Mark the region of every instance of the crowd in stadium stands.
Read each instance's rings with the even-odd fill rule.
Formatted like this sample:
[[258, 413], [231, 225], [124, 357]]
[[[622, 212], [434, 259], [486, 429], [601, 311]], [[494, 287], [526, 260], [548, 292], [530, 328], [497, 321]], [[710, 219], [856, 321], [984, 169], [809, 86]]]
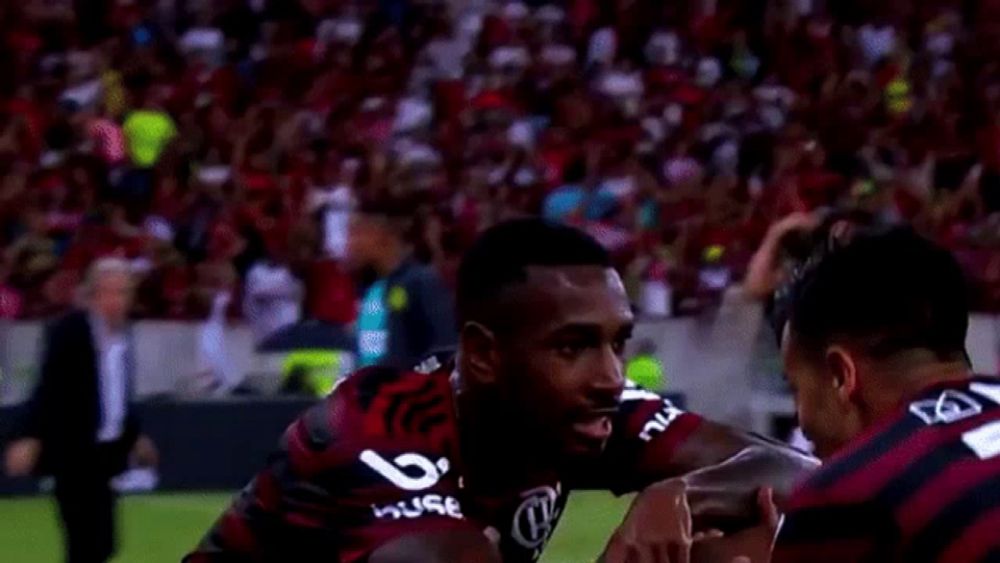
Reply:
[[452, 279], [458, 255], [476, 232], [499, 220], [529, 212], [582, 226], [613, 251], [638, 302], [644, 281], [671, 287], [675, 312], [703, 308], [739, 277], [770, 224], [791, 213], [858, 208], [885, 222], [908, 221], [954, 250], [969, 273], [978, 308], [1000, 308], [1000, 2], [993, 0], [697, 0], [436, 1], [432, 0], [27, 0], [0, 3], [0, 319], [49, 315], [70, 306], [85, 267], [96, 257], [113, 253], [129, 259], [140, 276], [136, 314], [156, 318], [201, 318], [231, 294], [230, 315], [249, 314], [279, 297], [282, 319], [302, 315], [334, 322], [351, 321], [357, 308], [355, 280], [341, 267], [351, 209], [363, 200], [393, 199], [412, 206], [414, 251]]

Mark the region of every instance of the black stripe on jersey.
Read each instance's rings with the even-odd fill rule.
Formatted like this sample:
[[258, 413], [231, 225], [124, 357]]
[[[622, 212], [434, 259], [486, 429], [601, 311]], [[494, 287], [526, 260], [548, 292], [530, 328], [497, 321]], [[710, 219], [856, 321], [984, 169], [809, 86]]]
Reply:
[[807, 482], [810, 489], [822, 489], [831, 486], [842, 479], [872, 463], [900, 442], [905, 440], [920, 429], [926, 427], [923, 421], [914, 416], [907, 414], [874, 437], [859, 449], [833, 462]]
[[894, 511], [927, 483], [934, 479], [951, 465], [958, 461], [968, 457], [972, 454], [957, 435], [953, 440], [940, 444], [932, 450], [908, 465], [897, 475], [892, 478], [876, 495], [880, 505]]
[[435, 410], [444, 404], [444, 398], [439, 393], [427, 399], [409, 404], [407, 410], [403, 415], [400, 423], [402, 428], [406, 430], [412, 430], [415, 417], [420, 416], [426, 418], [426, 415], [431, 415], [435, 414]]
[[945, 507], [915, 536], [902, 560], [909, 562], [936, 562], [944, 550], [968, 527], [972, 525], [982, 516], [1000, 506], [1000, 475], [984, 480], [963, 494]]
[[785, 545], [805, 544], [816, 543], [821, 544], [832, 541], [877, 537], [882, 538], [896, 537], [898, 533], [891, 521], [881, 512], [868, 503], [860, 504], [818, 506], [794, 510], [788, 515], [781, 528], [778, 540]]
[[357, 390], [357, 397], [362, 408], [367, 411], [370, 407], [375, 398], [379, 396], [382, 387], [398, 380], [402, 377], [403, 373], [399, 370], [393, 368], [380, 366], [374, 366], [365, 368], [351, 376], [356, 382]]
[[447, 414], [440, 413], [425, 418], [418, 423], [416, 427], [416, 431], [421, 434], [427, 434], [432, 428], [446, 423], [449, 418]]
[[396, 391], [392, 394], [390, 402], [383, 415], [383, 421], [387, 434], [391, 435], [396, 432], [405, 433], [407, 429], [405, 422], [406, 418], [413, 409], [422, 404], [418, 402], [425, 396], [435, 391], [435, 385], [433, 379], [427, 378], [418, 389]]
[[393, 432], [392, 421], [396, 416], [396, 414], [405, 401], [409, 400], [409, 395], [401, 393], [391, 395], [389, 404], [384, 413], [383, 418], [383, 424], [385, 425], [386, 431], [389, 435]]
[[[888, 482], [876, 495], [878, 504], [891, 511], [895, 511], [913, 495], [926, 485], [934, 480], [956, 462], [972, 458], [973, 454], [964, 443], [960, 435], [957, 435], [939, 444], [921, 457], [914, 460]], [[990, 401], [985, 404], [982, 412], [986, 413], [999, 408], [996, 404]], [[941, 428], [947, 428], [947, 424], [942, 424]]]

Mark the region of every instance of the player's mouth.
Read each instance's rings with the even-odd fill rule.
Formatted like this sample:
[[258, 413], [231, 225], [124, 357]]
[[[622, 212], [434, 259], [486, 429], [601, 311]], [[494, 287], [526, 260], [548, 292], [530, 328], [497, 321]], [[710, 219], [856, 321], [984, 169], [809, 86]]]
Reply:
[[573, 426], [575, 433], [582, 437], [588, 442], [602, 445], [610, 437], [612, 430], [612, 418], [618, 411], [617, 407], [591, 410], [577, 419]]

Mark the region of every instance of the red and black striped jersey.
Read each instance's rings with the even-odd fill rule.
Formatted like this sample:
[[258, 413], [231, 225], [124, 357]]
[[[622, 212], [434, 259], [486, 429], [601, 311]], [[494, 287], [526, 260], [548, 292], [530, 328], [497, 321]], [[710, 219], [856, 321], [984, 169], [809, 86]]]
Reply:
[[773, 559], [775, 563], [877, 562], [938, 563], [1000, 562], [1000, 379], [977, 378], [930, 388], [828, 462], [793, 495], [777, 540]]
[[682, 411], [660, 396], [635, 389], [626, 389], [606, 453], [573, 479], [556, 473], [538, 474], [513, 490], [485, 494], [465, 485], [450, 370], [439, 370], [429, 374], [370, 367], [344, 379], [328, 398], [307, 411], [289, 427], [267, 465], [236, 498], [185, 563], [272, 561], [360, 562], [381, 545], [402, 535], [459, 527], [479, 530], [498, 543], [505, 562], [530, 562], [538, 559], [562, 514], [569, 491], [574, 488], [604, 488], [621, 493], [636, 490], [665, 477], [648, 468], [654, 462], [661, 468], [701, 422], [699, 417]]

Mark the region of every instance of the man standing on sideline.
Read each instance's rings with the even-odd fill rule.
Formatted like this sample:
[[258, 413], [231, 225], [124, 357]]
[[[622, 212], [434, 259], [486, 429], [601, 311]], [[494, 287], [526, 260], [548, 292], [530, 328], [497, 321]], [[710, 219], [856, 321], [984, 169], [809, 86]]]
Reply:
[[5, 459], [7, 473], [12, 476], [51, 475], [55, 477], [55, 491], [65, 535], [67, 563], [101, 563], [110, 559], [115, 549], [114, 528], [115, 497], [110, 484], [111, 478], [125, 470], [131, 457], [138, 465], [151, 466], [157, 463], [157, 452], [150, 438], [140, 435], [135, 409], [130, 405], [132, 349], [127, 322], [132, 299], [133, 284], [127, 261], [115, 258], [103, 258], [92, 265], [84, 284], [85, 308], [69, 313], [56, 321], [47, 329], [39, 382], [19, 426], [16, 439], [7, 449]]
[[385, 202], [378, 204], [362, 205], [350, 223], [347, 253], [348, 266], [354, 271], [372, 274], [375, 278], [364, 293], [356, 327], [358, 342], [358, 367], [377, 364], [400, 368], [411, 368], [434, 352], [454, 347], [457, 341], [452, 297], [433, 268], [413, 260], [405, 234], [411, 230], [414, 210], [400, 202]]

